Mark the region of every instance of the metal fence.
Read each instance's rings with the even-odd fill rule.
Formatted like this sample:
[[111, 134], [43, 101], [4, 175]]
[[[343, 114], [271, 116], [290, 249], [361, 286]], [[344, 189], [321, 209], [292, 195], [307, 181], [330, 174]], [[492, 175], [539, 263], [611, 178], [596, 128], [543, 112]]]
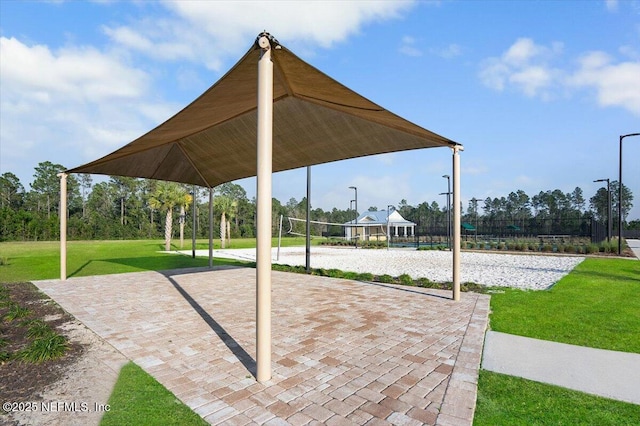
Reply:
[[[607, 239], [607, 224], [599, 222], [591, 217], [583, 217], [579, 218], [555, 219], [541, 219], [533, 218], [515, 221], [482, 219], [478, 223], [462, 221], [465, 225], [461, 231], [462, 240], [479, 239], [485, 240], [500, 239], [541, 238], [545, 239], [570, 238], [589, 238], [593, 243], [598, 243]], [[418, 244], [431, 244], [446, 243], [450, 234], [446, 226], [423, 226], [418, 224], [415, 235], [411, 238], [398, 239], [394, 238], [391, 242], [402, 242]], [[629, 237], [632, 231], [625, 231], [625, 236]]]

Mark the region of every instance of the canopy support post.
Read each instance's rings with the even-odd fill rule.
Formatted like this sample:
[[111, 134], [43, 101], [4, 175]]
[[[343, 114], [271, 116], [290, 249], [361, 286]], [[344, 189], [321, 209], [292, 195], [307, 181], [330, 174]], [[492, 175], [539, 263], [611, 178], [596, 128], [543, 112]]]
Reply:
[[306, 196], [307, 200], [306, 207], [306, 236], [305, 253], [306, 273], [310, 275], [310, 207], [311, 179], [311, 166], [307, 166], [307, 181]]
[[196, 255], [196, 205], [197, 207], [196, 198], [197, 190], [196, 185], [193, 185], [193, 189], [192, 210], [192, 258], [195, 259]]
[[460, 301], [460, 250], [461, 236], [460, 197], [460, 160], [459, 151], [463, 150], [462, 145], [456, 145], [452, 147], [453, 155], [453, 242], [452, 246], [453, 256], [453, 301]]
[[271, 60], [271, 44], [267, 33], [263, 33], [258, 36], [258, 44], [261, 49], [261, 54], [258, 64], [257, 137], [257, 241], [256, 264], [256, 376], [257, 382], [264, 382], [271, 379], [271, 229], [272, 204], [272, 142], [273, 120], [273, 64]]
[[65, 281], [67, 277], [67, 175], [66, 173], [60, 173], [57, 175], [60, 179], [60, 204], [59, 208], [60, 224], [60, 280]]
[[212, 269], [213, 267], [213, 188], [209, 188], [209, 268]]

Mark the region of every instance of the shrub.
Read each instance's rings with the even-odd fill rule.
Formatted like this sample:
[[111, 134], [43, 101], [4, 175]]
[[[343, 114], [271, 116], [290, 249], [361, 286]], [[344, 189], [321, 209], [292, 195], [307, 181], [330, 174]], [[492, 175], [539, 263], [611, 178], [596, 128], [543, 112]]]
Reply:
[[24, 361], [38, 363], [63, 356], [67, 349], [68, 345], [66, 338], [51, 331], [51, 332], [41, 337], [35, 339], [29, 346], [18, 353], [17, 357]]
[[358, 278], [359, 274], [355, 272], [344, 272], [343, 277], [345, 279], [354, 280], [358, 280]]
[[13, 302], [8, 303], [9, 308], [8, 312], [4, 315], [3, 319], [8, 322], [10, 322], [16, 319], [23, 318], [29, 315], [30, 311], [26, 308], [23, 307], [18, 304]]
[[467, 292], [470, 291], [478, 292], [483, 293], [487, 293], [487, 289], [484, 285], [478, 284], [474, 282], [463, 282], [465, 283], [461, 283], [460, 287], [461, 291]]
[[599, 248], [597, 244], [591, 243], [592, 244], [588, 244], [585, 248], [586, 253], [590, 254], [599, 252]]
[[573, 245], [569, 244], [564, 246], [564, 252], [567, 253], [575, 253], [576, 251], [575, 247]]
[[338, 269], [332, 268], [334, 269], [329, 269], [327, 272], [328, 276], [334, 278], [343, 278], [344, 276], [344, 272]]
[[429, 288], [433, 287], [433, 283], [427, 278], [422, 277], [417, 280], [417, 285], [420, 287]]
[[385, 274], [378, 277], [378, 281], [382, 283], [393, 283], [394, 281], [393, 277], [387, 274]]
[[413, 278], [407, 274], [403, 274], [398, 277], [399, 282], [404, 285], [413, 286], [415, 285]]
[[357, 274], [357, 280], [362, 281], [373, 281], [374, 277], [373, 274], [369, 273], [361, 273]]
[[28, 327], [26, 334], [27, 337], [31, 339], [44, 337], [51, 333], [52, 333], [52, 329], [43, 320], [38, 319], [28, 321], [24, 324]]
[[314, 269], [312, 272], [313, 275], [317, 275], [327, 277], [329, 276], [329, 274], [327, 270], [323, 268], [317, 268], [319, 269]]

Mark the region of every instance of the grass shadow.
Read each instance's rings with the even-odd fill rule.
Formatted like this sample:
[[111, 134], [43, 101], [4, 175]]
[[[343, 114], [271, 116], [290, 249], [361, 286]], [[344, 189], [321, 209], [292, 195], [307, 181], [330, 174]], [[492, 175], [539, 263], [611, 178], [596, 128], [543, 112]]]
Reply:
[[90, 265], [90, 264], [94, 261], [91, 260], [87, 261], [82, 265], [74, 271], [68, 275], [69, 278], [73, 277], [77, 275], [84, 269]]
[[[191, 256], [171, 255], [169, 256], [156, 256], [117, 258], [95, 259], [87, 261], [70, 273], [68, 277], [84, 276], [89, 275], [100, 275], [146, 271], [177, 271], [181, 269], [191, 269], [195, 268], [208, 269], [208, 258], [195, 258], [194, 260]], [[214, 269], [222, 266], [229, 267], [247, 267], [244, 263], [227, 259], [217, 258], [214, 261]], [[109, 264], [116, 264], [127, 268], [119, 268], [109, 267]]]
[[590, 270], [587, 271], [577, 270], [574, 269], [571, 273], [576, 276], [584, 276], [585, 278], [598, 277], [610, 281], [614, 282], [622, 280], [623, 281], [636, 281], [640, 282], [640, 275], [635, 275], [640, 272], [640, 268], [633, 270], [632, 268], [626, 269], [626, 268], [615, 271], [610, 271], [606, 272]]

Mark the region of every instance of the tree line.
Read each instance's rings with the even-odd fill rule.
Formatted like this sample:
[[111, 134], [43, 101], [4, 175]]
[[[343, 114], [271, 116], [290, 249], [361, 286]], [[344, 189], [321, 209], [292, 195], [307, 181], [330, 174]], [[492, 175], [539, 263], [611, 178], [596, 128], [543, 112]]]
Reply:
[[[90, 174], [73, 174], [68, 176], [68, 238], [79, 240], [106, 239], [165, 239], [168, 245], [170, 239], [192, 235], [193, 223], [191, 213], [194, 197], [196, 202], [196, 237], [209, 238], [208, 189], [182, 184], [145, 179], [111, 176], [105, 181], [94, 183]], [[577, 187], [572, 193], [564, 193], [557, 189], [539, 193], [531, 197], [520, 189], [504, 197], [472, 199], [466, 208], [459, 206], [463, 221], [489, 233], [498, 232], [508, 224], [522, 228], [530, 228], [532, 223], [543, 224], [550, 233], [583, 223], [588, 217], [603, 222], [607, 219], [608, 201], [606, 188], [600, 188], [587, 202], [581, 188]], [[28, 191], [13, 173], [8, 172], [0, 175], [0, 241], [31, 241], [59, 239], [59, 219], [60, 181], [58, 175], [66, 169], [63, 165], [43, 161], [35, 169], [32, 183]], [[226, 183], [214, 189], [214, 215], [215, 237], [224, 245], [233, 238], [250, 238], [255, 236], [256, 208], [255, 198], [250, 200], [242, 186], [232, 183]], [[434, 201], [412, 206], [402, 199], [395, 207], [405, 219], [417, 223], [421, 233], [444, 233], [448, 226], [449, 208]], [[274, 236], [278, 234], [280, 217], [306, 218], [306, 199], [298, 200], [292, 198], [284, 204], [274, 198], [272, 204], [272, 228]], [[345, 223], [354, 219], [358, 213], [351, 209], [341, 210], [334, 208], [330, 212], [316, 207], [310, 211], [312, 220], [333, 223]], [[623, 185], [622, 213], [625, 221], [632, 206], [633, 194]], [[340, 235], [343, 228], [313, 225], [312, 235]], [[618, 182], [611, 182], [612, 215], [615, 219], [620, 205], [618, 198]], [[640, 221], [636, 220], [625, 225], [630, 229], [640, 229]], [[283, 233], [304, 229], [292, 227], [285, 222]], [[368, 210], [377, 210], [374, 205]]]

